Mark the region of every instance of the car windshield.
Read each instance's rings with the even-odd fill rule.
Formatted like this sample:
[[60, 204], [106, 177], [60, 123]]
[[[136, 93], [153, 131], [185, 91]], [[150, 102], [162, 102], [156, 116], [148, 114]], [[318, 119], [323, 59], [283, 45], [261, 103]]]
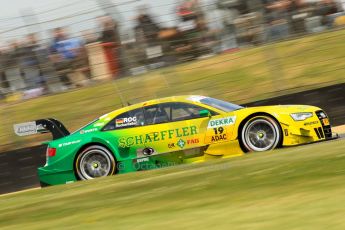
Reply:
[[224, 101], [212, 98], [207, 97], [200, 100], [200, 103], [216, 108], [225, 112], [229, 112], [237, 110], [244, 108], [238, 105], [234, 104]]

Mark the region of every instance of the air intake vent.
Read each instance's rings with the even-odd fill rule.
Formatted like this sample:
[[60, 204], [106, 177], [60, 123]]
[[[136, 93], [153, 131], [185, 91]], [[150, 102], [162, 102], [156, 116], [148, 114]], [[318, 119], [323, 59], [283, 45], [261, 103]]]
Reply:
[[327, 115], [324, 111], [317, 111], [316, 114], [320, 121], [322, 125], [322, 130], [320, 127], [316, 132], [316, 128], [315, 131], [320, 139], [320, 137], [322, 138], [331, 139], [332, 137], [332, 132], [331, 127], [329, 123], [329, 119]]

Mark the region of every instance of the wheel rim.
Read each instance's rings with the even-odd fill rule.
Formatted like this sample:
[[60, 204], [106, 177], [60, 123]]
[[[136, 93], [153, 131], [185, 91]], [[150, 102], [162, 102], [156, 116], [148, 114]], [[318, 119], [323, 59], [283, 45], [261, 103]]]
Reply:
[[278, 137], [279, 133], [276, 124], [273, 123], [265, 119], [256, 119], [248, 124], [244, 131], [244, 136], [245, 142], [248, 148], [253, 151], [266, 151], [272, 149], [277, 145], [278, 141]]
[[80, 160], [80, 165], [79, 163], [80, 171], [80, 177], [85, 180], [93, 179], [95, 178], [108, 176], [110, 174], [112, 166], [111, 161], [107, 153], [101, 150], [97, 149], [87, 151]]

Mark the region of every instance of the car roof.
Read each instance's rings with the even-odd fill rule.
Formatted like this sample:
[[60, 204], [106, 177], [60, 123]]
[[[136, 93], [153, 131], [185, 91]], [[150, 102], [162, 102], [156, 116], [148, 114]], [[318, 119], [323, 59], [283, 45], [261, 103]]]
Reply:
[[193, 104], [197, 104], [198, 103], [198, 99], [206, 98], [205, 96], [189, 95], [183, 95], [181, 96], [174, 96], [157, 99], [150, 100], [138, 103], [128, 106], [115, 110], [109, 113], [104, 115], [99, 118], [100, 120], [112, 118], [119, 114], [132, 110], [143, 107], [151, 105], [160, 104], [158, 103], [178, 102], [188, 102]]

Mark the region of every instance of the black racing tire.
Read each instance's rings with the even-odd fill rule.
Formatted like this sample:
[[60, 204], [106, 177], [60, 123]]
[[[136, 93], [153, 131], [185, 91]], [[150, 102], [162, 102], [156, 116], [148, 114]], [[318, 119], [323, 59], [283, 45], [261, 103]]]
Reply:
[[84, 149], [77, 157], [75, 163], [76, 176], [77, 176], [79, 180], [89, 180], [101, 177], [105, 177], [107, 176], [114, 175], [116, 170], [116, 162], [113, 153], [106, 148], [102, 146], [98, 145], [93, 145]]
[[255, 116], [249, 119], [244, 125], [240, 133], [240, 140], [243, 147], [245, 151], [250, 152], [260, 152], [272, 150], [276, 148], [280, 144], [282, 139], [282, 135], [281, 128], [278, 122], [274, 119], [268, 116], [264, 116], [260, 115], [261, 116]]

